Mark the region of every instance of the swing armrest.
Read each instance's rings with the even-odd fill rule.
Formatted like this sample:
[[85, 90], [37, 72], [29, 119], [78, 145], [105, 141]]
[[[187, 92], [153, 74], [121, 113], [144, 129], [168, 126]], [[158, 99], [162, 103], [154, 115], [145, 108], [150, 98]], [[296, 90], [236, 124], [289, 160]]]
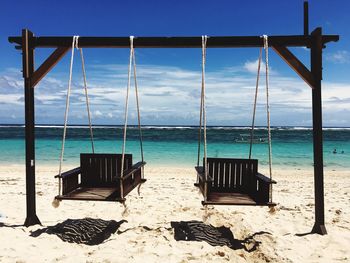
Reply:
[[195, 168], [198, 174], [200, 175], [204, 174], [203, 167], [201, 166], [195, 166]]
[[[195, 168], [197, 172], [197, 173], [201, 178], [202, 181], [206, 181], [205, 180], [204, 176], [205, 178], [204, 170], [202, 166], [196, 166]], [[207, 182], [212, 182], [213, 180], [213, 179], [208, 173], [207, 178], [208, 176]]]
[[139, 170], [147, 163], [145, 162], [139, 162], [135, 164], [130, 168], [124, 172], [123, 177], [117, 176], [116, 179], [121, 179], [123, 180], [129, 177], [138, 170]]
[[72, 169], [63, 173], [60, 174], [62, 175], [56, 175], [55, 178], [60, 178], [64, 179], [68, 177], [79, 175], [81, 172], [81, 168], [79, 167]]
[[258, 173], [255, 175], [258, 180], [263, 182], [264, 183], [270, 184], [274, 184], [278, 183], [276, 181], [271, 179], [260, 173]]

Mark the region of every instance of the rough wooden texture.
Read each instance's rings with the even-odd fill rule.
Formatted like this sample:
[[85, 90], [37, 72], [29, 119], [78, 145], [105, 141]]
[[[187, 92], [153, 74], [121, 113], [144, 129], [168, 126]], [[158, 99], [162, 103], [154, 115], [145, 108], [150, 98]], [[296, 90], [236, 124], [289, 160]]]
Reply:
[[254, 159], [241, 159], [219, 158], [208, 158], [207, 161], [208, 165], [207, 178], [205, 178], [205, 169], [202, 167], [195, 167], [198, 175], [198, 181], [195, 185], [199, 187], [205, 199], [203, 204], [230, 205], [275, 205], [269, 201], [270, 185], [276, 182], [265, 176], [257, 172], [258, 168], [258, 161]]
[[[125, 201], [125, 196], [141, 183], [146, 181], [143, 177], [143, 166], [147, 163], [141, 162], [132, 165], [132, 154], [125, 154], [124, 165], [125, 169], [122, 178], [121, 175], [121, 164], [122, 154], [91, 154], [81, 153], [81, 167], [76, 168], [66, 172], [61, 175], [62, 181], [62, 195], [55, 197], [60, 200], [80, 200], [103, 201], [117, 201], [121, 202]], [[121, 192], [121, 183], [123, 187], [123, 195]]]

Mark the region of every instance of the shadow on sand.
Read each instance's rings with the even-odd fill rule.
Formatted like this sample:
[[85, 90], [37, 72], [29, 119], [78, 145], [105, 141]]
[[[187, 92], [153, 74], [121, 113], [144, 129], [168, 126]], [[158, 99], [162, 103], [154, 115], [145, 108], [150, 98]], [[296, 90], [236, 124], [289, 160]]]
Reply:
[[302, 237], [304, 236], [316, 234], [312, 232], [307, 232], [305, 233], [296, 233], [295, 236]]
[[22, 227], [25, 225], [10, 225], [0, 222], [0, 227], [4, 227], [13, 228]]
[[89, 245], [97, 245], [103, 243], [107, 239], [116, 232], [120, 225], [128, 221], [122, 220], [118, 222], [114, 220], [106, 221], [107, 220], [88, 218], [82, 219], [68, 219], [61, 223], [36, 230], [31, 232], [30, 236], [37, 237], [44, 233], [57, 235], [61, 239], [66, 242], [82, 244]]
[[242, 240], [236, 239], [234, 238], [233, 234], [229, 228], [223, 226], [219, 227], [215, 227], [211, 225], [207, 225], [200, 221], [182, 221], [178, 222], [171, 222], [171, 225], [174, 230], [174, 236], [175, 240], [180, 241], [204, 241], [213, 246], [226, 246], [234, 250], [243, 249], [248, 252], [255, 251], [261, 243], [253, 238], [258, 235], [271, 234], [267, 232], [261, 231], [253, 234], [249, 236]]

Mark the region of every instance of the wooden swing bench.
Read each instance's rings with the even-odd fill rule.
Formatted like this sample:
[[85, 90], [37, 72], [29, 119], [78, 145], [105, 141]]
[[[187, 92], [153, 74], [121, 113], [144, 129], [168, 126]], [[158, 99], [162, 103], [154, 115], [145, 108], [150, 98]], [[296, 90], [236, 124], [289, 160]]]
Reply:
[[98, 201], [113, 201], [122, 202], [126, 201], [125, 196], [137, 186], [147, 180], [143, 178], [143, 168], [146, 163], [144, 162], [139, 162], [133, 165], [132, 162], [132, 154], [125, 154], [124, 163], [125, 168], [122, 177], [121, 174], [121, 166], [122, 154], [102, 154], [92, 153], [94, 154], [80, 153], [80, 166], [54, 177], [62, 179], [62, 194], [54, 197], [59, 200], [75, 200]]
[[208, 171], [207, 180], [205, 178], [205, 172], [203, 168], [205, 165], [195, 167], [198, 175], [198, 180], [195, 186], [199, 187], [204, 197], [203, 205], [241, 205], [264, 206], [275, 206], [276, 204], [270, 201], [270, 185], [277, 182], [257, 172], [258, 170], [258, 160], [254, 159], [241, 159], [207, 158]]

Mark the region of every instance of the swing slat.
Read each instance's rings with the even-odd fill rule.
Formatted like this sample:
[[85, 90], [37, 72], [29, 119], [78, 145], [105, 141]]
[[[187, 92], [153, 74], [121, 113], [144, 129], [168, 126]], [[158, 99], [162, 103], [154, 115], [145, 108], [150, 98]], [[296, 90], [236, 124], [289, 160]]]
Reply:
[[[267, 177], [257, 172], [258, 161], [254, 159], [239, 159], [217, 158], [207, 158], [207, 162], [210, 167], [218, 167], [218, 169], [213, 169], [208, 171], [208, 178], [212, 178], [220, 182], [224, 180], [232, 183], [228, 189], [226, 184], [215, 184], [214, 186], [210, 184], [211, 180], [208, 180], [208, 187], [206, 191], [204, 186], [205, 182], [204, 175], [204, 171], [203, 167], [196, 167], [197, 172], [200, 179], [197, 185], [200, 189], [204, 197], [207, 196], [207, 200], [202, 202], [203, 204], [224, 205], [245, 205], [274, 206], [276, 203], [269, 202], [270, 184], [277, 183], [273, 180], [271, 180]], [[231, 167], [230, 173], [222, 172], [223, 163]], [[234, 178], [238, 179], [234, 184]]]
[[[56, 199], [63, 200], [79, 200], [102, 201], [117, 201], [121, 202], [125, 201], [125, 196], [141, 183], [146, 181], [143, 177], [143, 168], [146, 163], [144, 162], [139, 162], [133, 165], [132, 164], [132, 154], [125, 154], [125, 168], [123, 178], [120, 177], [120, 170], [116, 169], [116, 164], [121, 162], [122, 154], [89, 154], [81, 153], [81, 167], [76, 168], [62, 174], [60, 177], [62, 179], [63, 189], [62, 195], [56, 196]], [[123, 183], [124, 192], [122, 196], [120, 192], [120, 183]], [[114, 175], [111, 171], [115, 171]]]

